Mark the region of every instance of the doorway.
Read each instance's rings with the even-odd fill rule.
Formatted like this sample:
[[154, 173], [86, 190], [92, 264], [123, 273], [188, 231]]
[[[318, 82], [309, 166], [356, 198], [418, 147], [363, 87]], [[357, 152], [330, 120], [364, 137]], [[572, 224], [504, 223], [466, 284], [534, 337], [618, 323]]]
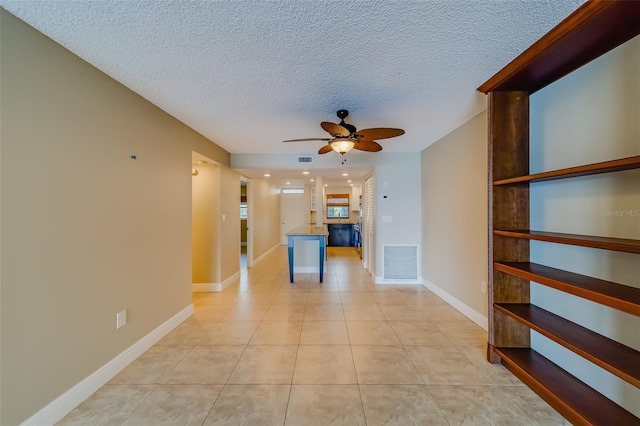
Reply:
[[219, 284], [221, 271], [220, 260], [220, 249], [217, 238], [220, 232], [220, 168], [218, 164], [210, 159], [196, 152], [192, 152], [192, 248], [192, 291], [199, 292], [215, 291]]
[[280, 213], [281, 225], [280, 227], [281, 241], [282, 246], [288, 244], [286, 233], [296, 228], [305, 225], [309, 225], [310, 221], [310, 206], [306, 204], [305, 188], [282, 188], [280, 200]]
[[252, 187], [251, 182], [248, 178], [240, 177], [240, 187], [241, 191], [240, 202], [240, 219], [241, 223], [240, 230], [240, 274], [246, 273], [246, 269], [253, 266], [253, 219], [252, 196]]

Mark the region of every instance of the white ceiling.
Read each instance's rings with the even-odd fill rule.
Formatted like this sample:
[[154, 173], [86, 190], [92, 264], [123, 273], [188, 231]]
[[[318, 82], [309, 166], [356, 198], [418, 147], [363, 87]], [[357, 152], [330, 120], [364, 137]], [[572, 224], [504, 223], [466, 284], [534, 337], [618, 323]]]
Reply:
[[324, 142], [281, 143], [283, 139], [328, 137], [318, 124], [322, 121], [339, 121], [334, 112], [339, 109], [350, 110], [348, 121], [360, 129], [372, 127], [397, 127], [407, 131], [402, 137], [380, 141], [386, 152], [418, 152], [485, 109], [485, 98], [476, 88], [579, 6], [584, 0], [412, 0], [312, 1], [286, 0], [261, 1], [111, 0], [0, 0], [1, 6], [232, 153], [275, 153], [316, 152]]

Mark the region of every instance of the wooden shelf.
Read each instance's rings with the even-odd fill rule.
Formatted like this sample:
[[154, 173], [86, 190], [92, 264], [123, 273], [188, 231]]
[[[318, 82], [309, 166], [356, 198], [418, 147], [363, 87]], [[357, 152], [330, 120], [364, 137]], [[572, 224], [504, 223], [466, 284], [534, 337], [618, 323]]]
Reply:
[[637, 387], [640, 387], [640, 352], [619, 343], [559, 316], [531, 304], [500, 304], [494, 304], [495, 309], [513, 318], [568, 349]]
[[640, 254], [640, 240], [625, 239], [582, 235], [528, 230], [516, 230], [510, 231], [494, 229], [493, 234], [501, 236], [565, 244], [616, 251]]
[[494, 186], [504, 185], [525, 182], [536, 182], [550, 180], [567, 178], [590, 175], [620, 171], [640, 168], [640, 156], [636, 156], [626, 158], [569, 168], [546, 172], [493, 181]]
[[[488, 172], [489, 292], [487, 360], [491, 362], [501, 362], [513, 373], [574, 424], [607, 425], [640, 425], [640, 419], [539, 354], [531, 348], [531, 330], [535, 330], [634, 385], [640, 388], [639, 353], [597, 333], [530, 304], [532, 281], [640, 317], [640, 289], [530, 263], [532, 240], [640, 254], [640, 240], [580, 235], [530, 230], [531, 216], [530, 193], [531, 183], [627, 170], [640, 168], [640, 156], [626, 158], [533, 174], [529, 170], [531, 159], [531, 143], [537, 143], [531, 137], [531, 95], [640, 34], [640, 1], [590, 0], [581, 5], [570, 15], [477, 89], [488, 95]], [[620, 114], [608, 121], [622, 120], [629, 125], [626, 116]], [[633, 403], [623, 395], [624, 406], [630, 408]], [[610, 141], [593, 141], [593, 145]]]
[[495, 352], [501, 357], [502, 364], [566, 418], [574, 424], [605, 425], [635, 425], [640, 424], [640, 419], [610, 400], [530, 348], [495, 348]]
[[583, 275], [528, 262], [494, 262], [494, 269], [522, 278], [533, 281], [564, 292], [635, 315], [640, 317], [640, 289]]
[[640, 33], [640, 2], [632, 1], [590, 1], [584, 4], [505, 67], [480, 86], [478, 90], [484, 93], [496, 91], [526, 91], [531, 94], [568, 74], [632, 38]]

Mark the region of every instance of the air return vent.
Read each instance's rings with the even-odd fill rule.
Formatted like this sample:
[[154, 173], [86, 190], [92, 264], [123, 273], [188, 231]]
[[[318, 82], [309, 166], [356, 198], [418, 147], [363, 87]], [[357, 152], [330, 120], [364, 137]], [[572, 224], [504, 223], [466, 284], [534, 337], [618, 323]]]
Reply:
[[313, 157], [311, 156], [298, 156], [297, 158], [297, 162], [300, 163], [312, 163], [313, 161]]
[[383, 245], [383, 263], [384, 271], [383, 278], [386, 280], [418, 280], [418, 245]]

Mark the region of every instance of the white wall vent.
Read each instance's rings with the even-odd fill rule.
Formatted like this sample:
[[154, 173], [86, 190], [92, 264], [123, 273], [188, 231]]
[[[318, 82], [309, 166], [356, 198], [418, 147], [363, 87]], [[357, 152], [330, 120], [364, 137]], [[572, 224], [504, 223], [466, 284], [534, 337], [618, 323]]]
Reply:
[[418, 280], [418, 245], [383, 245], [383, 278], [386, 280]]
[[298, 156], [297, 158], [297, 162], [300, 163], [312, 163], [313, 161], [313, 157], [311, 156]]

